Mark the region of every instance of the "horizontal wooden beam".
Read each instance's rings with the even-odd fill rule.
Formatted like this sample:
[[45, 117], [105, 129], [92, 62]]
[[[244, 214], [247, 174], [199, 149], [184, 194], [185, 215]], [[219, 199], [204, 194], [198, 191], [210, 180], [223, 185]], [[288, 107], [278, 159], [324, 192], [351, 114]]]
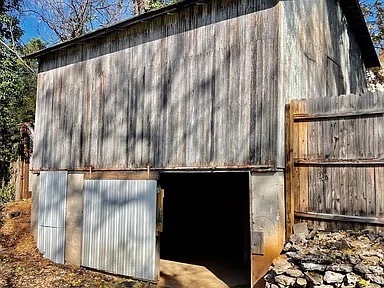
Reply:
[[384, 109], [367, 109], [365, 110], [353, 111], [333, 112], [323, 113], [301, 114], [294, 114], [293, 116], [294, 122], [316, 121], [321, 120], [340, 118], [349, 118], [364, 117], [368, 117], [379, 116], [384, 114]]
[[149, 173], [145, 171], [138, 172], [122, 171], [96, 171], [92, 172], [86, 172], [84, 175], [84, 179], [91, 180], [158, 180], [159, 178], [159, 173], [157, 172], [150, 171]]
[[384, 227], [384, 218], [367, 217], [359, 216], [342, 215], [330, 214], [321, 213], [309, 212], [299, 212], [295, 211], [295, 217], [298, 218], [308, 219], [319, 220], [332, 221], [351, 222], [369, 224], [379, 225], [383, 225]]
[[384, 159], [380, 158], [368, 159], [314, 159], [312, 160], [295, 158], [294, 163], [299, 166], [332, 166], [371, 166], [384, 165]]
[[[272, 172], [280, 170], [273, 165], [266, 164], [264, 165], [238, 165], [216, 166], [200, 166], [188, 167], [184, 166], [168, 167], [151, 167], [150, 171], [167, 172], [171, 172], [175, 171], [179, 172], [194, 172], [192, 171], [201, 172], [223, 172], [238, 171], [267, 172]], [[69, 168], [32, 168], [30, 171], [33, 173], [38, 173], [44, 171], [57, 171], [80, 172], [86, 172], [90, 171], [91, 167], [81, 167], [73, 168], [67, 167]], [[92, 171], [113, 172], [128, 172], [145, 171], [148, 169], [145, 167], [131, 168], [98, 168], [92, 167]]]

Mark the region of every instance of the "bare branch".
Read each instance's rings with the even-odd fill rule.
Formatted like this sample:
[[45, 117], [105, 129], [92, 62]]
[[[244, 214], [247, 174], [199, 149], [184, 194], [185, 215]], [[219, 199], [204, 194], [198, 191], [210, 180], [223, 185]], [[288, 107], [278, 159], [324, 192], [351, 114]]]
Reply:
[[16, 56], [23, 64], [32, 74], [36, 74], [36, 72], [23, 60], [17, 52], [17, 51], [14, 50], [8, 45], [0, 39], [0, 44], [1, 44]]

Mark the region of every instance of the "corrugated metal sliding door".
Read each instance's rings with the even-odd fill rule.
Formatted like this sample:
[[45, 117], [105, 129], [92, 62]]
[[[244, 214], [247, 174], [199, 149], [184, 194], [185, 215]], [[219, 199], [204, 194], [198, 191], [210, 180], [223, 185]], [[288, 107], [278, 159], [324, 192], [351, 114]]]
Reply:
[[152, 281], [156, 281], [156, 206], [157, 182], [153, 180], [86, 180], [84, 195], [82, 264], [83, 266], [118, 274]]
[[65, 238], [65, 222], [67, 179], [67, 172], [63, 171], [59, 171], [55, 172], [40, 172], [40, 179], [39, 203], [38, 222], [38, 250], [45, 255], [43, 256], [57, 263], [64, 264]]

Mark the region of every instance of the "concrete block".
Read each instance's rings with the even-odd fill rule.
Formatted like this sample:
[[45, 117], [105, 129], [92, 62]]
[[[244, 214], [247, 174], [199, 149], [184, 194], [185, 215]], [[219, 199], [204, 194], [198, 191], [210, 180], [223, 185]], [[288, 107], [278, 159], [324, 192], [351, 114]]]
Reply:
[[66, 219], [65, 252], [65, 263], [77, 266], [81, 265], [82, 237], [83, 194], [84, 184], [84, 178], [83, 174], [68, 174], [67, 198], [66, 205]]
[[30, 180], [30, 184], [32, 193], [31, 214], [31, 228], [32, 234], [36, 242], [37, 242], [38, 232], [38, 221], [39, 201], [40, 180], [39, 174], [31, 174]]
[[267, 172], [265, 173], [255, 173], [250, 175], [251, 199], [251, 223], [252, 235], [256, 232], [262, 232], [264, 238], [263, 243], [264, 247], [260, 247], [264, 255], [258, 255], [252, 252], [252, 285], [259, 281], [266, 273], [274, 258], [278, 256], [283, 249], [285, 237], [285, 212], [284, 189], [284, 176], [283, 172]]

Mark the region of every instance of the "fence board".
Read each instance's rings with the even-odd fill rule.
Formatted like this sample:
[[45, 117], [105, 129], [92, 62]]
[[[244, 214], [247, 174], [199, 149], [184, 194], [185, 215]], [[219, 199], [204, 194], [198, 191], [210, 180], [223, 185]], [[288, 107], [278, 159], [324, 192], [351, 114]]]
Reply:
[[[287, 157], [287, 169], [289, 176], [287, 180], [287, 197], [294, 197], [294, 206], [295, 214], [303, 218], [306, 213], [312, 213], [310, 219], [314, 226], [325, 227], [330, 230], [374, 227], [378, 223], [384, 221], [384, 172], [384, 140], [383, 136], [384, 126], [383, 101], [384, 93], [367, 93], [360, 95], [344, 95], [333, 97], [293, 100], [286, 111], [287, 141], [286, 145]], [[377, 221], [361, 221], [356, 224], [338, 220], [340, 215], [360, 217], [370, 219], [377, 219]], [[331, 215], [332, 217], [321, 217], [317, 219], [312, 215]], [[293, 200], [287, 199], [287, 205], [292, 204]], [[293, 213], [289, 207], [289, 213]]]

